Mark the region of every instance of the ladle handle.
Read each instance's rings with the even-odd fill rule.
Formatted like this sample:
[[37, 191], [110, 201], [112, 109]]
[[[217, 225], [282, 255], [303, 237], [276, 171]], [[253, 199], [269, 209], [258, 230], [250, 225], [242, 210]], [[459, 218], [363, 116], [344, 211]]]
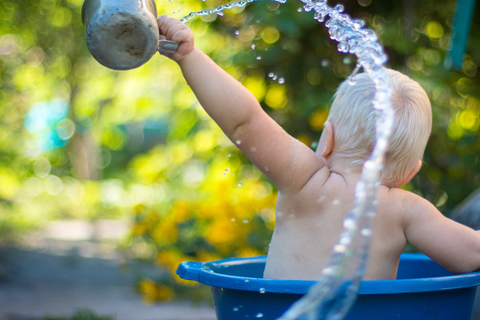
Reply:
[[159, 43], [158, 51], [161, 53], [166, 54], [171, 54], [176, 53], [177, 49], [178, 49], [179, 43], [174, 41], [164, 40], [160, 40]]

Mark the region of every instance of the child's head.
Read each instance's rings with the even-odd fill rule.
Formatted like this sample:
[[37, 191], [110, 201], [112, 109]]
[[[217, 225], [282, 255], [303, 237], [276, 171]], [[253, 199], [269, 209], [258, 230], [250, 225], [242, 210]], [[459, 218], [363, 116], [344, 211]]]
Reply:
[[[391, 99], [391, 103], [395, 113], [394, 125], [382, 173], [382, 183], [389, 186], [394, 186], [404, 180], [422, 157], [431, 131], [432, 119], [430, 102], [423, 88], [416, 82], [397, 71], [386, 69], [389, 76], [391, 86], [393, 90]], [[376, 113], [372, 103], [376, 90], [375, 85], [367, 73], [362, 73], [355, 76], [356, 80], [355, 85], [350, 85], [346, 81], [342, 83], [336, 92], [328, 120], [333, 125], [334, 147], [333, 152], [345, 159], [351, 167], [360, 167], [370, 155], [373, 149], [376, 137]]]

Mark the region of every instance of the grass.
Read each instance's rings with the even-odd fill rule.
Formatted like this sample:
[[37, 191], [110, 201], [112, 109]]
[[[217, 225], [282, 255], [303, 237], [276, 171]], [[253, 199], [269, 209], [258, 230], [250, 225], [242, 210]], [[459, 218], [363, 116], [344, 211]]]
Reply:
[[48, 316], [43, 319], [45, 320], [114, 320], [114, 316], [102, 316], [96, 315], [93, 311], [86, 309], [82, 309], [77, 311], [70, 317], [54, 317]]

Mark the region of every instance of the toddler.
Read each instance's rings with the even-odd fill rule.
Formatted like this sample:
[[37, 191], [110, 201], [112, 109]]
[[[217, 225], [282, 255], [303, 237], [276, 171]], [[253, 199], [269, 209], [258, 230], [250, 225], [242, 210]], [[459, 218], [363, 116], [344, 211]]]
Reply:
[[[345, 82], [339, 87], [316, 152], [288, 134], [264, 112], [254, 96], [195, 46], [192, 32], [186, 25], [166, 16], [161, 16], [158, 20], [161, 38], [180, 42], [178, 52], [166, 55], [178, 63], [186, 80], [202, 106], [235, 145], [275, 184], [279, 191], [276, 209], [276, 224], [269, 251], [264, 274], [265, 278], [308, 280], [318, 279], [342, 230], [342, 222], [353, 205], [355, 186], [360, 177], [362, 164], [369, 156], [375, 143], [375, 112], [372, 106], [375, 86], [366, 73], [356, 75], [356, 85], [352, 86]], [[423, 153], [431, 130], [432, 119], [430, 103], [426, 94], [419, 84], [398, 72], [387, 69], [393, 90], [392, 103], [396, 116], [395, 124], [378, 192], [378, 209], [374, 222], [365, 280], [395, 279], [400, 256], [405, 247], [409, 243], [447, 269], [456, 273], [465, 273], [480, 269], [480, 234], [445, 217], [427, 200], [399, 188], [410, 180], [421, 169]]]

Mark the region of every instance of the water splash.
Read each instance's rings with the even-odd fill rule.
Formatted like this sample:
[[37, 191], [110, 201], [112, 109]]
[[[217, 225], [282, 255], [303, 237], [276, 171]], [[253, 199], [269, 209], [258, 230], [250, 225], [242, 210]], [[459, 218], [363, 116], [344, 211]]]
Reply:
[[318, 21], [323, 22], [327, 16], [329, 18], [325, 25], [329, 31], [330, 38], [338, 42], [338, 51], [357, 55], [357, 64], [348, 81], [351, 85], [355, 83], [355, 75], [362, 67], [369, 74], [377, 89], [373, 103], [374, 108], [379, 111], [376, 125], [377, 131], [377, 140], [371, 156], [364, 164], [360, 180], [356, 185], [354, 205], [343, 222], [343, 230], [328, 263], [322, 271], [322, 275], [306, 296], [296, 302], [279, 320], [308, 319], [342, 319], [346, 314], [353, 303], [366, 267], [371, 233], [371, 225], [376, 212], [377, 197], [376, 192], [385, 153], [388, 147], [388, 141], [393, 123], [394, 113], [390, 104], [391, 89], [388, 83], [388, 77], [383, 66], [387, 60], [382, 46], [377, 42], [378, 38], [372, 30], [363, 28], [364, 21], [351, 19], [348, 15], [342, 13], [344, 9], [342, 5], [337, 5], [333, 8], [329, 7], [325, 0], [300, 0], [305, 4], [303, 9], [307, 12], [315, 10], [314, 18]]
[[[322, 271], [322, 275], [306, 296], [295, 303], [279, 320], [306, 319], [310, 320], [323, 319], [327, 320], [332, 319], [340, 320], [344, 317], [353, 303], [366, 267], [368, 251], [371, 234], [371, 224], [376, 212], [376, 206], [377, 202], [376, 191], [393, 123], [394, 113], [390, 103], [391, 89], [388, 83], [388, 76], [383, 66], [388, 59], [378, 41], [377, 36], [373, 30], [364, 28], [364, 21], [352, 19], [347, 15], [342, 13], [345, 9], [340, 3], [333, 8], [327, 5], [327, 0], [300, 0], [304, 3], [303, 10], [307, 12], [314, 11], [314, 19], [321, 23], [329, 18], [325, 25], [329, 31], [330, 38], [338, 42], [337, 48], [339, 52], [357, 55], [357, 64], [348, 81], [351, 85], [355, 84], [355, 74], [362, 68], [369, 74], [377, 89], [373, 103], [378, 115], [376, 127], [377, 131], [377, 140], [371, 156], [364, 164], [361, 177], [356, 186], [354, 204], [343, 223], [343, 230], [328, 263]], [[248, 4], [260, 0], [245, 0], [222, 5], [210, 10], [204, 10], [191, 13], [179, 21], [185, 22], [199, 15], [206, 15], [220, 12], [235, 7], [243, 7]], [[327, 67], [329, 61], [323, 60], [320, 65]], [[283, 4], [287, 0], [272, 0]], [[274, 75], [273, 80], [278, 76]]]
[[[180, 22], [184, 23], [196, 17], [197, 16], [201, 16], [213, 14], [217, 14], [227, 9], [231, 9], [235, 7], [244, 7], [248, 4], [254, 2], [261, 1], [259, 0], [241, 0], [243, 1], [239, 1], [222, 5], [219, 6], [213, 9], [207, 10], [201, 10], [196, 12], [192, 12], [186, 16], [181, 19], [180, 18]], [[286, 0], [271, 0], [273, 1], [281, 3], [286, 3]]]

